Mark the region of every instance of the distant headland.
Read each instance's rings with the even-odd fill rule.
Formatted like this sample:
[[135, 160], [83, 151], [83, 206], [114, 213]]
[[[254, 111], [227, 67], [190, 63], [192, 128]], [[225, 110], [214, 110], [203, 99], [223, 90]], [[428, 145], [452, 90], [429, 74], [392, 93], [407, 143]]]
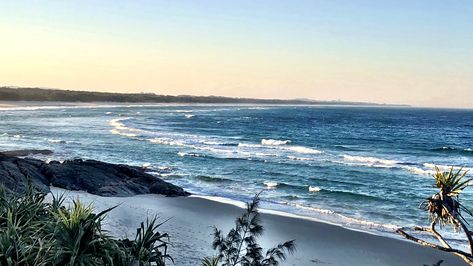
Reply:
[[362, 106], [409, 106], [407, 105], [381, 104], [377, 103], [363, 102], [342, 101], [338, 100], [334, 101], [323, 101], [307, 99], [269, 99], [241, 98], [217, 96], [168, 95], [161, 95], [153, 93], [115, 93], [88, 91], [81, 91], [54, 89], [31, 87], [18, 87], [4, 86], [0, 88], [0, 101], [32, 101], [67, 102], [109, 102], [152, 103], [191, 103], [214, 104], [280, 104], [303, 105], [332, 105], [339, 106], [343, 105]]

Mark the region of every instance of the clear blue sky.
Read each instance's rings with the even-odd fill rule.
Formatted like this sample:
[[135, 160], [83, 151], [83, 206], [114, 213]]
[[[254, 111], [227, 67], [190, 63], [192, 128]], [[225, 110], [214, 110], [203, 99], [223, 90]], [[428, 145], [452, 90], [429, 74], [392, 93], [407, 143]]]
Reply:
[[0, 32], [2, 39], [0, 78], [2, 85], [37, 86], [90, 90], [132, 92], [142, 91], [170, 94], [218, 95], [269, 98], [308, 98], [328, 100], [334, 99], [412, 104], [422, 106], [448, 106], [473, 107], [473, 1], [359, 1], [316, 0], [310, 1], [0, 1]]

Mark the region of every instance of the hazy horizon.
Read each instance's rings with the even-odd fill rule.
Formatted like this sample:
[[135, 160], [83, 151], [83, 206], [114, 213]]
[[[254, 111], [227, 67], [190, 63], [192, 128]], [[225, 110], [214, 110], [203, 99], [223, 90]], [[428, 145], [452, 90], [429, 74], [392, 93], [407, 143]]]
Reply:
[[326, 101], [348, 101], [411, 105], [423, 107], [473, 107], [473, 17], [473, 3], [469, 1], [446, 2], [442, 1], [409, 1], [377, 2], [361, 1], [257, 1], [222, 2], [218, 1], [131, 1], [103, 2], [90, 1], [72, 2], [51, 1], [47, 2], [17, 1], [0, 3], [0, 34], [4, 40], [0, 55], [0, 82], [6, 86], [41, 87], [78, 90], [131, 93], [147, 92], [172, 95], [208, 95], [268, 99], [291, 99], [302, 98]]

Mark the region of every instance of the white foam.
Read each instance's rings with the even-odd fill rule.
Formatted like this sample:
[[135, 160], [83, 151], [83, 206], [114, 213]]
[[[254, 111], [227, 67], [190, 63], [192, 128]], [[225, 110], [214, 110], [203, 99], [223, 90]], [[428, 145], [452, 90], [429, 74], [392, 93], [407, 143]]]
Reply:
[[145, 163], [141, 166], [144, 168], [148, 168], [151, 167], [152, 164], [150, 163]]
[[185, 146], [185, 144], [184, 143], [180, 141], [167, 138], [153, 138], [148, 140], [149, 142], [158, 144], [174, 146]]
[[[286, 145], [291, 142], [288, 140], [281, 141], [273, 140], [269, 140], [263, 139], [261, 143], [267, 143], [264, 145], [260, 144], [242, 143], [238, 143], [238, 147], [242, 148], [265, 149], [277, 150], [282, 151], [294, 153], [307, 154], [319, 154], [323, 153], [323, 151], [301, 146], [292, 146]], [[287, 156], [290, 159], [296, 160], [297, 157], [293, 156], [291, 157]], [[280, 154], [268, 153], [264, 153], [273, 155], [277, 156]], [[308, 159], [300, 159], [303, 160], [310, 160]], [[253, 152], [249, 154], [254, 154]]]
[[268, 182], [264, 182], [264, 184], [267, 188], [272, 189], [276, 188], [278, 185], [278, 183], [276, 182], [270, 181], [266, 181]]
[[289, 147], [284, 147], [285, 150], [293, 151], [293, 152], [305, 154], [319, 154], [323, 153], [322, 151], [310, 148], [299, 146], [287, 146]]
[[331, 210], [318, 208], [311, 207], [305, 206], [301, 204], [292, 204], [296, 207], [300, 209], [307, 210], [313, 212], [315, 212], [323, 214], [335, 214], [335, 212]]
[[66, 141], [58, 139], [48, 139], [47, 141], [50, 143], [59, 143], [63, 144], [67, 142]]
[[473, 169], [473, 168], [459, 166], [451, 165], [445, 165], [429, 163], [424, 163], [423, 166], [432, 170], [434, 173], [435, 167], [439, 168], [439, 170], [444, 171], [450, 171], [450, 170], [453, 166], [454, 170], [454, 171], [458, 171], [461, 167], [463, 171], [472, 171]]
[[291, 160], [302, 161], [309, 161], [313, 160], [312, 158], [304, 157], [303, 157], [287, 156], [287, 158]]
[[347, 155], [343, 155], [343, 158], [348, 161], [360, 162], [374, 164], [394, 165], [399, 163], [399, 161], [383, 159], [374, 157], [353, 156]]
[[214, 141], [209, 141], [203, 140], [201, 143], [208, 145], [222, 145], [226, 143]]
[[[402, 166], [402, 168], [407, 169], [407, 170], [416, 174], [430, 176], [434, 175], [436, 172], [435, 167], [438, 167], [440, 171], [450, 171], [450, 170], [452, 166], [447, 165], [443, 165], [430, 163], [426, 163], [422, 164], [424, 168], [411, 166]], [[469, 171], [473, 170], [473, 168], [463, 167], [462, 170], [465, 171]], [[459, 170], [461, 166], [453, 166], [454, 167], [454, 171], [458, 171]]]
[[109, 131], [113, 134], [120, 135], [128, 137], [135, 137], [138, 135], [135, 133], [141, 132], [141, 130], [136, 129], [128, 127], [123, 123], [122, 124], [123, 121], [131, 119], [130, 117], [125, 117], [123, 118], [118, 118], [110, 120], [109, 124], [114, 128]]
[[197, 153], [189, 152], [191, 153], [183, 152], [178, 152], [177, 155], [181, 157], [189, 156], [190, 157], [205, 157], [205, 155]]
[[276, 157], [279, 155], [272, 153], [264, 153], [258, 152], [254, 154], [255, 156], [264, 157]]
[[129, 137], [136, 137], [137, 135], [133, 133], [130, 133], [122, 132], [116, 129], [113, 129], [109, 131], [112, 133], [112, 134], [124, 136]]
[[238, 147], [254, 148], [261, 148], [261, 145], [255, 144], [239, 143], [238, 142]]
[[262, 139], [261, 142], [262, 145], [277, 146], [281, 145], [285, 145], [291, 142], [290, 140], [282, 140], [266, 139]]
[[308, 192], [317, 192], [321, 191], [321, 188], [316, 186], [309, 186], [308, 190], [310, 191]]
[[404, 168], [411, 172], [416, 173], [414, 174], [425, 175], [431, 175], [435, 173], [435, 171], [433, 170], [428, 170], [417, 167], [407, 166], [404, 167]]
[[128, 130], [129, 128], [125, 126], [122, 122], [123, 121], [131, 119], [128, 117], [124, 117], [126, 118], [118, 118], [110, 120], [109, 123], [112, 126], [116, 129], [121, 130]]
[[187, 114], [184, 116], [188, 119], [189, 119], [195, 116], [196, 115], [191, 114]]

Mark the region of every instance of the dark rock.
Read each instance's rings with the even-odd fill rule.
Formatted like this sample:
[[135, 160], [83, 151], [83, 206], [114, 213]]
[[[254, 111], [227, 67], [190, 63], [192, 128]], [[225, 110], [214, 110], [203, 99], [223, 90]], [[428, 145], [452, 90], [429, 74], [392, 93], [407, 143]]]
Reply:
[[0, 155], [0, 183], [2, 183], [9, 192], [19, 193], [23, 193], [26, 189], [28, 182], [31, 182], [32, 186], [40, 191], [45, 192], [49, 192], [49, 180], [39, 170], [45, 163], [39, 160], [32, 159], [28, 158], [24, 159], [2, 155]]
[[42, 155], [49, 155], [53, 154], [53, 151], [45, 149], [40, 150], [30, 149], [25, 149], [23, 150], [17, 150], [0, 152], [0, 154], [2, 154], [6, 156], [18, 157], [22, 157], [27, 156], [39, 154]]
[[[123, 165], [116, 165], [93, 160], [87, 160], [75, 159], [77, 160], [66, 161], [62, 163], [56, 162], [50, 162], [48, 170], [44, 172], [53, 186], [59, 187], [70, 190], [83, 190], [93, 194], [104, 196], [127, 196], [150, 193], [161, 194], [168, 196], [185, 196], [190, 195], [181, 188], [161, 180], [156, 177], [146, 173], [142, 168]], [[159, 183], [161, 187], [159, 192], [150, 191], [155, 183]]]
[[149, 191], [153, 194], [171, 195], [182, 196], [189, 196], [190, 194], [182, 189], [181, 187], [175, 186], [169, 186], [165, 184], [169, 184], [161, 179], [157, 179], [151, 186]]
[[179, 187], [164, 181], [156, 177], [146, 173], [143, 168], [117, 164], [113, 164], [92, 160], [83, 160], [79, 159], [61, 162], [53, 161], [49, 163], [34, 159], [28, 158], [20, 158], [8, 156], [3, 153], [0, 156], [0, 183], [3, 183], [8, 190], [19, 192], [23, 192], [26, 187], [26, 181], [28, 177], [32, 180], [32, 184], [41, 191], [49, 192], [49, 185], [69, 190], [80, 190], [88, 192], [92, 194], [103, 196], [128, 196], [151, 193], [169, 196], [187, 196], [190, 194]]

